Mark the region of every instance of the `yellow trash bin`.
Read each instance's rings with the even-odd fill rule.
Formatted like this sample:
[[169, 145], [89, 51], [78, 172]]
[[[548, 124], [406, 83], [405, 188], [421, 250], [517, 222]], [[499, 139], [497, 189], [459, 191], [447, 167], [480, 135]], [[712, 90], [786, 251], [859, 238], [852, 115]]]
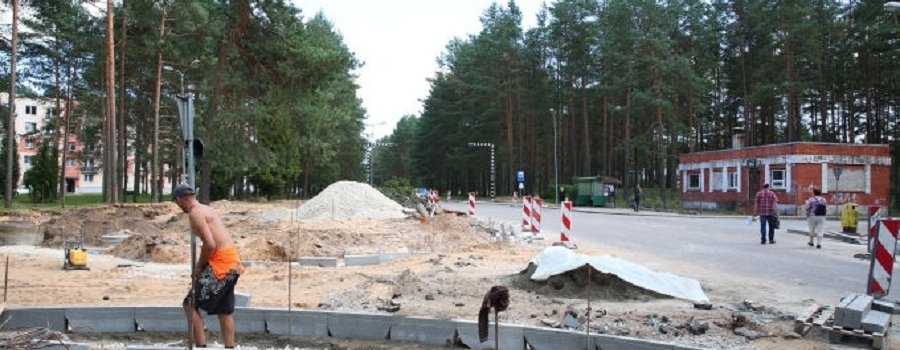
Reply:
[[857, 205], [854, 203], [848, 203], [843, 206], [841, 213], [841, 222], [844, 233], [857, 233], [858, 214], [856, 209]]

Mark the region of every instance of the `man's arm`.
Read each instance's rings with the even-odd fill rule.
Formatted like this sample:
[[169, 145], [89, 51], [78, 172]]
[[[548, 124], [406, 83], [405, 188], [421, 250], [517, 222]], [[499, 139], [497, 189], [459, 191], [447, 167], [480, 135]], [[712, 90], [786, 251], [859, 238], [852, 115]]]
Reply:
[[195, 275], [201, 271], [208, 265], [208, 261], [213, 252], [216, 250], [216, 244], [209, 226], [205, 217], [205, 210], [193, 210], [189, 213], [189, 217], [193, 234], [197, 236], [202, 242], [201, 252], [194, 272]]

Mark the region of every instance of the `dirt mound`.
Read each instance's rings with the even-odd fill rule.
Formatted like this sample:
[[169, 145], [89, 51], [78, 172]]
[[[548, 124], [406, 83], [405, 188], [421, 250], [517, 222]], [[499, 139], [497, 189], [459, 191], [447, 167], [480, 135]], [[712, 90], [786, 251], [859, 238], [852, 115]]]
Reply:
[[[544, 281], [536, 281], [529, 279], [538, 266], [530, 263], [528, 268], [510, 277], [510, 285], [518, 289], [529, 291], [553, 298], [585, 298], [588, 294], [592, 300], [625, 301], [648, 301], [652, 299], [671, 299], [671, 297], [638, 287], [623, 280], [612, 274], [605, 274], [586, 266], [553, 276]], [[588, 272], [591, 273], [588, 281]]]
[[329, 186], [318, 195], [305, 203], [299, 208], [298, 215], [301, 220], [310, 220], [315, 221], [324, 220], [391, 219], [404, 218], [403, 207], [367, 184], [349, 181], [339, 181]]
[[102, 236], [119, 233], [127, 229], [138, 235], [160, 235], [164, 228], [159, 221], [154, 220], [159, 216], [175, 212], [174, 204], [167, 204], [106, 206], [47, 211], [40, 224], [44, 235], [44, 245], [51, 247], [61, 246], [62, 237], [69, 241], [78, 240], [82, 228], [85, 234], [85, 244], [90, 245], [103, 245]]
[[190, 249], [188, 239], [179, 240], [175, 240], [158, 235], [132, 235], [124, 241], [108, 251], [107, 253], [117, 257], [138, 261], [166, 263], [184, 263], [189, 262]]

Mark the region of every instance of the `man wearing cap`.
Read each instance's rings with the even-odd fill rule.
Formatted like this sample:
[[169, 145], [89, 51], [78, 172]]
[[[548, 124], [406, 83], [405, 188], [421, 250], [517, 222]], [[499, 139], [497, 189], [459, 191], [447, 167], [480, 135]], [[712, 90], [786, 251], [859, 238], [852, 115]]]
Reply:
[[192, 276], [197, 285], [194, 294], [194, 307], [191, 311], [189, 302], [191, 293], [184, 299], [183, 304], [188, 321], [192, 320], [194, 344], [198, 347], [206, 347], [203, 321], [198, 310], [202, 309], [210, 315], [218, 315], [223, 343], [226, 348], [233, 348], [235, 344], [233, 311], [235, 303], [234, 288], [243, 269], [235, 246], [218, 213], [213, 209], [198, 202], [192, 187], [186, 184], [178, 184], [173, 191], [173, 201], [188, 215], [192, 233], [202, 240], [201, 252]]

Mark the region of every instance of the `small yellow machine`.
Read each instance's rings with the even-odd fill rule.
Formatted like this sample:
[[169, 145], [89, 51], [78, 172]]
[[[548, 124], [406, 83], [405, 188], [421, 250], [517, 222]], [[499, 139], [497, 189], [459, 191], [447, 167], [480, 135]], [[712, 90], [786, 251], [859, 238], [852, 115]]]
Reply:
[[63, 270], [91, 270], [88, 266], [88, 253], [84, 243], [84, 229], [80, 228], [80, 237], [79, 241], [66, 241], [64, 232], [62, 232], [62, 238], [64, 254], [64, 261]]

